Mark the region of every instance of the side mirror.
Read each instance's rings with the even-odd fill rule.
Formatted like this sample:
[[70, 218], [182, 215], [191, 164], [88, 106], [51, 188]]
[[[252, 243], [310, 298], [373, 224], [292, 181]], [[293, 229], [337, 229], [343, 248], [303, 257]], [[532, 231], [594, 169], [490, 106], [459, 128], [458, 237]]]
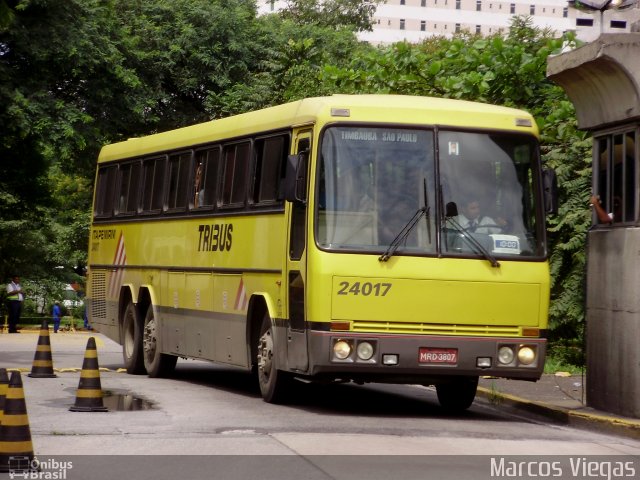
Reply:
[[544, 207], [547, 214], [557, 214], [558, 210], [558, 186], [556, 172], [552, 169], [544, 169], [542, 172], [543, 194]]
[[288, 155], [284, 183], [284, 199], [291, 202], [306, 203], [307, 197], [307, 152], [302, 152], [296, 155]]

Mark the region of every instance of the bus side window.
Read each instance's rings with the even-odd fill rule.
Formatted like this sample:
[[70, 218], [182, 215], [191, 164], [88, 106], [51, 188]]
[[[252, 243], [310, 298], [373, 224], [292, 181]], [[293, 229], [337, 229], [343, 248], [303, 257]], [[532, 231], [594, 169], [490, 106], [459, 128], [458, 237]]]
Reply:
[[239, 207], [244, 206], [247, 187], [247, 177], [251, 142], [243, 142], [235, 144], [226, 145], [223, 150], [223, 165], [222, 192], [222, 206], [231, 207]]
[[192, 208], [210, 208], [215, 205], [218, 188], [218, 174], [220, 162], [220, 147], [213, 148], [196, 152], [196, 156], [194, 168], [194, 189], [191, 196], [192, 200]]
[[118, 215], [129, 215], [136, 214], [138, 209], [139, 187], [140, 165], [139, 163], [128, 163], [120, 166], [120, 176], [117, 212]]
[[117, 166], [110, 166], [106, 167], [102, 167], [98, 170], [98, 174], [94, 215], [97, 218], [104, 218], [111, 217], [113, 213], [113, 202], [115, 190], [115, 181], [117, 170]]
[[165, 174], [165, 157], [146, 160], [143, 163], [143, 176], [142, 199], [142, 212], [147, 213], [158, 212], [162, 210]]
[[169, 187], [168, 210], [183, 210], [187, 204], [187, 196], [189, 176], [189, 172], [191, 160], [191, 152], [186, 152], [179, 154], [169, 156]]
[[273, 204], [282, 200], [281, 184], [285, 174], [286, 160], [286, 156], [289, 149], [289, 135], [280, 135], [280, 136], [265, 138], [256, 140], [255, 145], [255, 167], [253, 179], [252, 200], [252, 204]]

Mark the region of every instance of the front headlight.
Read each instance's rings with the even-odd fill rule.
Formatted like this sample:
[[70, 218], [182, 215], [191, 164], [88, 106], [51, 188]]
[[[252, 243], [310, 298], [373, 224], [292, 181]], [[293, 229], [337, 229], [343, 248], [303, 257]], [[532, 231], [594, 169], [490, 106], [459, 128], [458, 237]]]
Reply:
[[333, 349], [334, 355], [338, 360], [343, 360], [349, 357], [351, 353], [351, 346], [348, 342], [343, 340], [340, 340], [335, 343]]
[[521, 364], [525, 365], [529, 365], [533, 363], [536, 359], [536, 353], [533, 347], [527, 346], [521, 346], [518, 351], [518, 359]]
[[372, 344], [368, 342], [360, 342], [357, 346], [356, 350], [358, 358], [365, 361], [371, 359], [374, 353], [374, 348]]
[[507, 365], [512, 363], [515, 357], [514, 351], [511, 347], [507, 346], [501, 346], [498, 351], [498, 359], [501, 364]]

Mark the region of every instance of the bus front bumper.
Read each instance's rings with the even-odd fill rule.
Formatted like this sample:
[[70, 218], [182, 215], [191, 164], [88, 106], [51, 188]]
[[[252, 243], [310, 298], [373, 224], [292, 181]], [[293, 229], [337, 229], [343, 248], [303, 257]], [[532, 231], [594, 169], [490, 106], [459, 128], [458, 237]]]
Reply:
[[377, 334], [317, 331], [309, 330], [308, 334], [309, 360], [308, 374], [312, 377], [370, 382], [393, 383], [429, 383], [453, 376], [492, 376], [537, 381], [543, 372], [546, 349], [546, 339], [522, 337], [514, 338], [440, 336], [423, 335]]

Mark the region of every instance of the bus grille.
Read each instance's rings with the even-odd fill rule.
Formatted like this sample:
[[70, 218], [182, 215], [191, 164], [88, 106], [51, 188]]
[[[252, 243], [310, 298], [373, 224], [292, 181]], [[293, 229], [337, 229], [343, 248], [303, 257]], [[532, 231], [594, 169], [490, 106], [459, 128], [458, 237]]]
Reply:
[[380, 333], [414, 334], [433, 335], [476, 336], [521, 336], [520, 327], [514, 326], [461, 325], [417, 323], [384, 322], [376, 321], [352, 321], [352, 331], [357, 332]]
[[106, 319], [106, 274], [103, 272], [92, 273], [92, 285], [91, 283], [92, 291], [91, 312], [92, 318], [99, 318]]

